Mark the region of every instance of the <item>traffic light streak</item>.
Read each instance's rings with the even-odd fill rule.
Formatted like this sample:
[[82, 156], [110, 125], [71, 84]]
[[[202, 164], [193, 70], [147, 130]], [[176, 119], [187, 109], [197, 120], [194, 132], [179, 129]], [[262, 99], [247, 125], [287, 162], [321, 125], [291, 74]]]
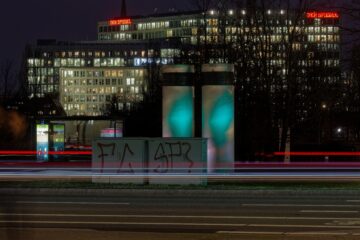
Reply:
[[56, 151], [42, 152], [40, 153], [36, 151], [28, 151], [10, 150], [2, 150], [1, 152], [0, 150], [0, 155], [3, 156], [9, 155], [14, 156], [27, 156], [40, 154], [57, 155], [92, 155], [92, 151], [64, 151], [54, 152]]

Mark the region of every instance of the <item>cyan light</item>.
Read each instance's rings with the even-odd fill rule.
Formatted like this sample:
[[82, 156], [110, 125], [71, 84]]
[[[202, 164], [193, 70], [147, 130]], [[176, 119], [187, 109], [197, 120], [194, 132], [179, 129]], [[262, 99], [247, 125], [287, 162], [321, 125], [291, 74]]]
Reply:
[[222, 147], [227, 144], [228, 140], [227, 137], [228, 131], [232, 124], [234, 119], [234, 100], [231, 94], [226, 90], [219, 98], [215, 100], [214, 104], [210, 112], [209, 121], [210, 130], [212, 134], [214, 143], [218, 147]]
[[168, 123], [171, 133], [173, 137], [192, 137], [193, 133], [193, 101], [192, 92], [190, 91], [182, 95], [176, 100], [174, 102], [170, 109], [168, 119]]

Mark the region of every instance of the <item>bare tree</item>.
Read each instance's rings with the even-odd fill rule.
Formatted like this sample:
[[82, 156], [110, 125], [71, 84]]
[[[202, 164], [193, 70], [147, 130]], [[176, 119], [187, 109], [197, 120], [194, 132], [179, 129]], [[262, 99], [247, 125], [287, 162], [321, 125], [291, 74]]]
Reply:
[[343, 30], [344, 30], [346, 34], [353, 34], [360, 33], [360, 28], [358, 24], [359, 24], [360, 20], [360, 2], [355, 0], [341, 1], [322, 0], [325, 2], [329, 9], [339, 10], [338, 11], [343, 15], [344, 21], [343, 21], [341, 26]]
[[189, 0], [189, 2], [191, 9], [194, 9], [194, 7], [196, 11], [206, 12], [210, 9], [215, 1], [213, 0]]
[[5, 101], [8, 97], [10, 97], [13, 92], [12, 90], [14, 87], [14, 69], [13, 62], [9, 60], [5, 60], [5, 61], [1, 63], [0, 68], [0, 83], [2, 91], [0, 91], [0, 93], [3, 97]]
[[[286, 0], [271, 0], [243, 1], [239, 0], [235, 3], [238, 8], [235, 21], [235, 27], [231, 36], [227, 41], [228, 50], [225, 55], [229, 57], [228, 61], [235, 63], [236, 67], [237, 80], [236, 84], [238, 107], [238, 117], [240, 121], [239, 135], [243, 135], [243, 142], [247, 149], [253, 148], [253, 152], [261, 152], [272, 151], [278, 147], [280, 151], [285, 151], [289, 130], [305, 121], [316, 117], [316, 113], [324, 99], [324, 94], [313, 94], [325, 89], [323, 85], [330, 86], [325, 70], [326, 50], [317, 48], [316, 44], [307, 43], [307, 36], [305, 20], [305, 13], [314, 7], [309, 1], [303, 0], [292, 1]], [[279, 146], [275, 146], [278, 128], [282, 129], [279, 138]], [[312, 103], [307, 96], [310, 88], [313, 95]], [[312, 76], [308, 75], [311, 70]], [[312, 71], [316, 67], [316, 71]]]
[[[236, 71], [236, 113], [239, 120], [237, 137], [241, 135], [238, 146], [243, 146], [242, 152], [249, 151], [249, 156], [253, 156], [259, 152], [272, 152], [276, 150], [284, 151], [289, 138], [288, 134], [290, 129], [300, 126], [310, 119], [319, 121], [319, 111], [322, 102], [327, 102], [330, 107], [337, 95], [326, 90], [334, 90], [336, 84], [330, 84], [332, 80], [328, 80], [329, 73], [324, 70], [328, 68], [324, 63], [327, 59], [328, 49], [320, 49], [318, 44], [308, 41], [307, 25], [305, 17], [307, 12], [316, 8], [313, 1], [303, 0], [238, 0], [230, 1], [225, 0], [209, 3], [210, 1], [193, 0], [197, 8], [203, 12], [198, 21], [197, 48], [198, 57], [193, 61], [199, 65], [210, 61], [215, 62], [234, 63]], [[214, 27], [218, 29], [213, 40], [211, 33], [207, 30]], [[209, 26], [210, 19], [218, 18], [215, 26]], [[235, 10], [230, 11], [231, 7], [235, 7]], [[340, 75], [339, 71], [332, 74]], [[323, 92], [329, 92], [328, 96]]]

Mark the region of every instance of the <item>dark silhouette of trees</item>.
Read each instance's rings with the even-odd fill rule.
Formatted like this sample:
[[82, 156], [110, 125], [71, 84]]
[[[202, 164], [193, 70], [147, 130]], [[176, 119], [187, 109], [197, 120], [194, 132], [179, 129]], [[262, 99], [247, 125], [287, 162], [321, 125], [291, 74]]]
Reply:
[[[237, 149], [243, 159], [253, 159], [257, 153], [270, 153], [278, 150], [284, 151], [290, 138], [289, 134], [292, 129], [299, 128], [306, 122], [312, 119], [318, 129], [311, 129], [315, 133], [307, 140], [315, 142], [320, 140], [319, 125], [322, 117], [320, 113], [322, 103], [326, 103], [330, 106], [334, 105], [340, 93], [336, 88], [340, 80], [333, 82], [334, 78], [329, 81], [329, 76], [340, 76], [339, 68], [332, 70], [325, 63], [326, 59], [333, 54], [329, 49], [321, 49], [315, 43], [307, 42], [307, 27], [305, 13], [315, 7], [309, 1], [303, 0], [294, 1], [280, 0], [271, 0], [244, 1], [238, 0], [235, 4], [237, 8], [233, 18], [228, 12], [219, 15], [219, 22], [232, 22], [236, 28], [223, 31], [226, 40], [218, 43], [217, 49], [224, 49], [224, 53], [219, 54], [224, 57], [221, 61], [235, 64], [236, 78], [236, 113], [238, 121], [237, 130], [237, 145], [242, 149]], [[295, 141], [297, 136], [293, 133], [290, 140]]]
[[301, 79], [302, 67], [298, 65], [306, 49], [302, 48], [304, 40], [305, 27], [302, 22], [304, 14], [309, 7], [306, 1], [300, 1], [296, 3], [288, 1], [271, 1], [259, 0], [257, 1], [237, 1], [236, 19], [231, 18], [236, 28], [227, 43], [229, 48], [225, 54], [229, 58], [223, 60], [235, 63], [236, 74], [237, 78], [236, 87], [237, 116], [239, 123], [237, 130], [238, 142], [244, 159], [253, 158], [257, 153], [272, 152], [278, 150], [285, 151], [289, 130], [299, 118], [300, 110], [295, 106], [299, 100], [299, 88]]
[[[325, 11], [326, 1], [290, 0], [258, 0], [208, 1], [194, 0], [197, 4], [199, 10], [203, 12], [201, 21], [205, 24], [199, 26], [197, 51], [194, 57], [194, 63], [198, 65], [209, 63], [210, 59], [215, 63], [230, 63], [235, 65], [236, 81], [235, 85], [236, 111], [236, 148], [238, 160], [252, 160], [259, 159], [258, 155], [278, 151], [285, 151], [289, 140], [295, 143], [301, 139], [310, 143], [320, 143], [322, 139], [325, 118], [331, 116], [330, 112], [338, 108], [341, 95], [340, 67], [338, 62], [329, 64], [329, 59], [339, 59], [340, 49], [321, 48], [320, 44], [308, 40], [308, 23], [305, 17], [305, 12], [319, 9]], [[212, 28], [205, 19], [210, 18], [217, 18], [218, 40], [213, 41], [203, 35], [208, 33], [205, 29]], [[213, 8], [216, 14], [211, 14]], [[205, 42], [200, 41], [205, 38]]]
[[[133, 94], [125, 91], [123, 94], [113, 95], [111, 101], [106, 110], [106, 115], [117, 117], [124, 120], [124, 135], [127, 137], [162, 137], [162, 87], [160, 71], [162, 63], [159, 45], [150, 41], [147, 47], [146, 51], [148, 55], [147, 58], [145, 82], [140, 92], [142, 95], [142, 99], [132, 99]], [[125, 104], [123, 108], [119, 108], [119, 104], [124, 104], [124, 103], [131, 103], [130, 108]]]
[[2, 97], [2, 100], [5, 101], [15, 93], [14, 89], [16, 88], [16, 76], [13, 62], [9, 60], [6, 60], [0, 63], [0, 84], [1, 88], [0, 93], [0, 97]]
[[155, 63], [148, 66], [148, 81], [146, 86], [148, 90], [144, 90], [143, 101], [136, 104], [134, 106], [131, 110], [126, 118], [125, 123], [125, 136], [132, 137], [162, 137], [162, 85], [160, 79], [160, 65]]

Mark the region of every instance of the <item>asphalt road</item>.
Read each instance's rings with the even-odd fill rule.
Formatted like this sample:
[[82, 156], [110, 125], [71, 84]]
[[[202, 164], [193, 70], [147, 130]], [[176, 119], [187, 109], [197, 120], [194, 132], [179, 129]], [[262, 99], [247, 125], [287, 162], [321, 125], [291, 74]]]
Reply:
[[[207, 181], [231, 181], [233, 182], [238, 181], [242, 182], [247, 181], [255, 182], [278, 181], [282, 181], [286, 182], [290, 181], [309, 182], [356, 182], [360, 181], [360, 169], [323, 169], [307, 170], [293, 168], [295, 169], [244, 169], [235, 173], [195, 174], [190, 175], [186, 174], [161, 174], [161, 178], [165, 178], [171, 180], [186, 180], [192, 177], [196, 178], [207, 179]], [[68, 181], [84, 180], [91, 181], [92, 177], [96, 177], [109, 178], [115, 181], [118, 180], [123, 181], [134, 180], [150, 176], [147, 174], [126, 174], [120, 175], [116, 173], [112, 174], [103, 174], [93, 173], [91, 170], [78, 168], [79, 169], [43, 168], [0, 168], [0, 181], [18, 181], [59, 180], [70, 180]]]
[[133, 194], [118, 194], [112, 196], [108, 194], [87, 194], [82, 196], [62, 194], [23, 195], [19, 194], [13, 195], [1, 193], [0, 202], [0, 240], [37, 240], [48, 239], [52, 240], [63, 239], [69, 240], [128, 239], [234, 239], [360, 239], [360, 198], [359, 194], [343, 195], [311, 195], [305, 192], [294, 195], [277, 192], [265, 195], [257, 194], [244, 194], [224, 195], [220, 193], [204, 194], [200, 192], [195, 192], [190, 195], [179, 193], [175, 194], [163, 192], [159, 194], [155, 191], [153, 195], [148, 193], [141, 196], [141, 190]]

